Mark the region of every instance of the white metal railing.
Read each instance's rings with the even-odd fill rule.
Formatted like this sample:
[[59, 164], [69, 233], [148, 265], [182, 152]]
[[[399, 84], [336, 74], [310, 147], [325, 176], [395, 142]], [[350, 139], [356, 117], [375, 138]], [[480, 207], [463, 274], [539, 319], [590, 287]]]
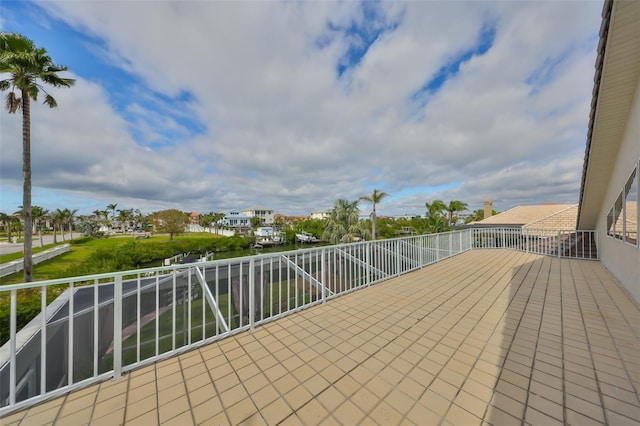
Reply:
[[[582, 240], [558, 235], [558, 245], [547, 242], [553, 237], [529, 235], [518, 229], [467, 229], [453, 232], [303, 249], [299, 250], [138, 270], [21, 284], [0, 286], [0, 302], [9, 305], [9, 316], [0, 317], [0, 331], [10, 338], [0, 350], [0, 415], [105, 378], [116, 377], [129, 370], [236, 333], [366, 286], [415, 270], [474, 248], [511, 248], [556, 255], [551, 246], [562, 248], [557, 253], [572, 255], [571, 242]], [[36, 307], [29, 305], [35, 318], [25, 325], [20, 307], [36, 297]]]
[[[44, 251], [37, 253], [32, 256], [32, 263], [35, 264], [45, 261], [62, 254], [68, 252], [70, 248], [70, 244], [65, 244], [53, 247]], [[24, 262], [22, 258], [9, 262], [0, 264], [0, 278], [21, 271], [23, 268]]]
[[473, 240], [474, 248], [509, 248], [544, 255], [583, 259], [599, 259], [597, 249], [598, 244], [596, 231], [586, 230], [561, 230], [518, 228], [474, 228], [473, 233]]

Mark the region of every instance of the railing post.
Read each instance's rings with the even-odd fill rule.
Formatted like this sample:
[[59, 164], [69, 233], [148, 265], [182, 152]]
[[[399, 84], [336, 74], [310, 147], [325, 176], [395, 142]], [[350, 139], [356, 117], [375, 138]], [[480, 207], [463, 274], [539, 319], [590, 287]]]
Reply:
[[15, 405], [16, 401], [16, 337], [17, 317], [16, 319], [17, 311], [17, 290], [13, 289], [10, 293], [10, 333], [9, 337], [10, 353], [10, 365], [9, 369], [10, 373], [9, 384], [9, 406]]
[[47, 326], [46, 309], [47, 305], [46, 301], [47, 295], [47, 286], [41, 286], [41, 313], [42, 317], [41, 328], [41, 338], [40, 371], [40, 394], [43, 395], [46, 393], [46, 381], [47, 373], [46, 369], [47, 353]]
[[321, 298], [322, 296], [322, 303], [326, 303], [326, 292], [328, 288], [328, 285], [326, 277], [326, 270], [325, 266], [326, 262], [326, 252], [325, 248], [321, 248], [321, 281], [323, 288]]
[[366, 274], [367, 286], [369, 286], [372, 280], [371, 279], [372, 270], [371, 257], [371, 248], [372, 242], [368, 243], [366, 243], [365, 260], [365, 262], [367, 266]]
[[255, 259], [251, 258], [249, 262], [249, 304], [248, 308], [250, 331], [253, 331], [255, 326], [255, 269]]
[[449, 253], [448, 257], [451, 257], [453, 254], [453, 236], [452, 232], [449, 232]]
[[557, 233], [557, 248], [558, 254], [557, 256], [559, 260], [561, 257], [561, 231], [558, 230]]
[[399, 248], [400, 248], [399, 239], [395, 240], [396, 266], [396, 276], [399, 276], [401, 273], [400, 269], [401, 267], [401, 258]]
[[70, 291], [68, 306], [68, 349], [67, 364], [68, 362], [67, 371], [68, 376], [67, 378], [67, 382], [70, 387], [73, 383], [74, 359], [74, 291], [74, 284], [72, 280], [69, 285], [69, 293]]
[[113, 366], [114, 378], [119, 378], [122, 373], [122, 275], [116, 275], [114, 281], [114, 323], [113, 338], [114, 342], [113, 349]]

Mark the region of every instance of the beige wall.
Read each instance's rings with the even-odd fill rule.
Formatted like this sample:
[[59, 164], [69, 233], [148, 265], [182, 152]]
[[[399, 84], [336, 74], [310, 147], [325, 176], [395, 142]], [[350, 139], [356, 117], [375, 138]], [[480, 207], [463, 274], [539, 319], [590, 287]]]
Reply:
[[640, 252], [639, 248], [607, 236], [607, 215], [624, 186], [631, 173], [640, 160], [640, 80], [636, 86], [634, 99], [626, 123], [622, 142], [617, 156], [615, 165], [599, 215], [597, 227], [599, 242], [599, 251], [602, 263], [625, 287], [638, 303], [640, 303]]

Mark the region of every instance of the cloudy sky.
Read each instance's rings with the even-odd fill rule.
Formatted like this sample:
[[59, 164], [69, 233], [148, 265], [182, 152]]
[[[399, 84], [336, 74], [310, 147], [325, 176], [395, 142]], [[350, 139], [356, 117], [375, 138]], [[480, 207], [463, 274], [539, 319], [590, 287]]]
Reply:
[[[337, 198], [357, 199], [376, 188], [391, 194], [378, 208], [379, 215], [423, 214], [425, 201], [458, 199], [477, 209], [489, 197], [497, 210], [545, 202], [577, 203], [584, 152], [602, 1], [427, 1], [389, 2], [323, 1], [25, 1], [3, 0], [0, 4], [0, 31], [20, 32], [47, 50], [55, 62], [69, 67], [64, 76], [78, 79], [73, 89], [50, 90], [60, 105], [51, 111], [40, 102], [32, 107], [33, 203], [49, 209], [72, 207], [86, 215], [111, 203], [148, 212], [168, 208], [205, 212], [265, 206], [279, 213], [301, 215], [330, 208]], [[11, 213], [21, 204], [21, 118], [0, 112], [0, 211]]]

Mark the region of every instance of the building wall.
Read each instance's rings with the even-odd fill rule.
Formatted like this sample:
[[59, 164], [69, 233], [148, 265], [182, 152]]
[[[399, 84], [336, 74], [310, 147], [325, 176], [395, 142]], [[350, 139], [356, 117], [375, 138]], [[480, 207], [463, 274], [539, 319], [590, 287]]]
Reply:
[[[616, 160], [616, 165], [608, 184], [607, 191], [603, 204], [599, 213], [597, 228], [599, 241], [599, 251], [602, 263], [623, 285], [635, 299], [640, 304], [640, 248], [616, 238], [607, 235], [607, 216], [635, 167], [639, 167], [640, 157], [640, 80], [636, 86], [634, 98], [626, 123], [622, 142]], [[640, 171], [636, 170], [636, 180]]]

